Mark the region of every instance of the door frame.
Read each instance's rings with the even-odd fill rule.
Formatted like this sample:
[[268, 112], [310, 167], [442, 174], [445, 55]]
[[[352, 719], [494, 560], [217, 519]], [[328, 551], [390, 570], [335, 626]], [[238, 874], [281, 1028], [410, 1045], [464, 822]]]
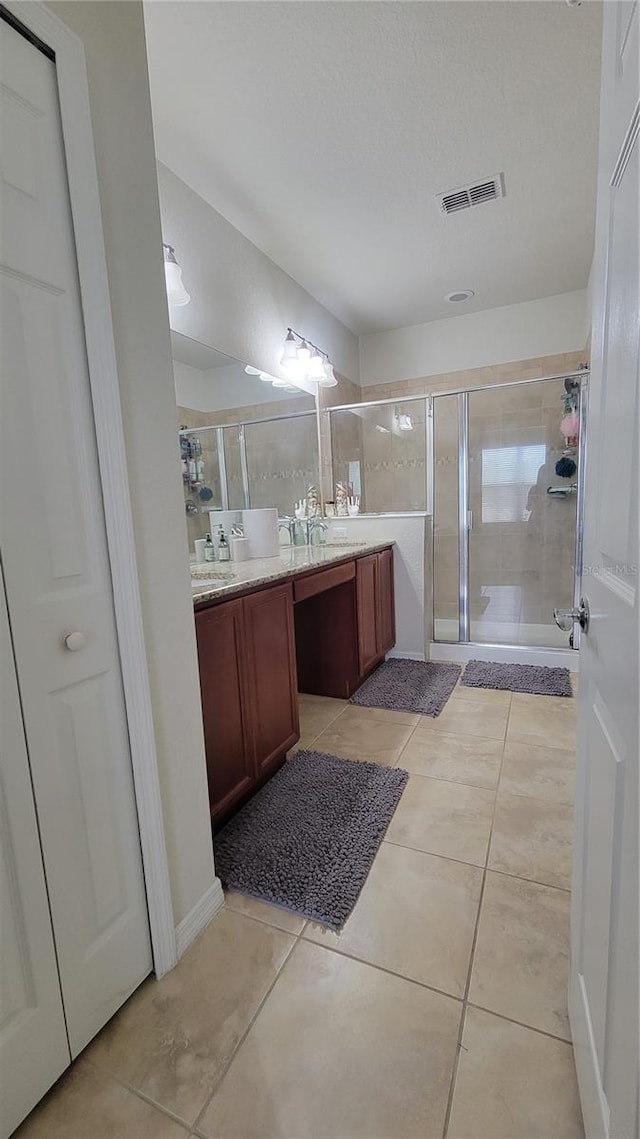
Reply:
[[81, 295], [82, 314], [102, 492], [118, 642], [127, 719], [155, 976], [159, 977], [171, 969], [178, 959], [159, 781], [149, 681], [144, 635], [111, 311], [84, 47], [81, 40], [39, 0], [1, 0], [3, 8], [16, 22], [54, 52], [64, 147]]

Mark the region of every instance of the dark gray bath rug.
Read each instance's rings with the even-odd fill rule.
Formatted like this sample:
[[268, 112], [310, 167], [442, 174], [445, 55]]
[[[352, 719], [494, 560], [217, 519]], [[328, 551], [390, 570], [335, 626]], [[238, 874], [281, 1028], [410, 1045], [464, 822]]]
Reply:
[[349, 761], [320, 752], [300, 750], [214, 838], [216, 870], [224, 886], [277, 905], [338, 930], [343, 925], [355, 905], [408, 778], [407, 771], [366, 762]]
[[457, 663], [427, 662], [399, 659], [391, 659], [380, 665], [351, 698], [351, 703], [362, 706], [404, 711], [433, 716], [438, 716], [444, 707], [460, 676], [461, 668]]
[[567, 668], [512, 664], [504, 664], [471, 660], [467, 664], [460, 684], [469, 687], [508, 690], [522, 693], [571, 697], [572, 693], [570, 672]]

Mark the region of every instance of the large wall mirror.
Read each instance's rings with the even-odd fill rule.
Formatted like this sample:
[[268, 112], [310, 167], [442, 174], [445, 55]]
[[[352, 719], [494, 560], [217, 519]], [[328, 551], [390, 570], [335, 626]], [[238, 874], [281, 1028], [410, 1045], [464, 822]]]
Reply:
[[183, 483], [190, 550], [197, 538], [203, 537], [211, 528], [209, 512], [261, 507], [276, 507], [281, 515], [292, 515], [296, 502], [305, 497], [309, 486], [319, 484], [318, 433], [314, 397], [296, 388], [276, 387], [247, 372], [245, 364], [173, 330], [171, 334]]

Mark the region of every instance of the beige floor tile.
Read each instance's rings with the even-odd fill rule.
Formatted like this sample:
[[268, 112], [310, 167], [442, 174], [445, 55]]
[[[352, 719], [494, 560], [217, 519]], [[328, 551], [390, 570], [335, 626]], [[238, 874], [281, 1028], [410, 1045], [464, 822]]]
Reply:
[[555, 1036], [570, 1039], [567, 1005], [570, 895], [563, 890], [489, 872], [485, 886], [475, 952], [469, 1000], [475, 1004]]
[[431, 729], [423, 730], [417, 727], [401, 755], [401, 766], [413, 773], [495, 790], [498, 781], [503, 745], [501, 740], [444, 733]]
[[511, 794], [499, 791], [488, 864], [491, 869], [569, 890], [571, 883], [572, 833], [572, 809], [568, 804], [557, 803]]
[[381, 720], [389, 723], [393, 723], [411, 727], [415, 727], [425, 718], [421, 715], [408, 712], [390, 709], [367, 707], [348, 703], [341, 715], [341, 723], [345, 724], [358, 721], [363, 716], [376, 720]]
[[103, 1073], [96, 1070], [84, 1060], [79, 1060], [57, 1083], [41, 1103], [14, 1134], [14, 1139], [125, 1139], [187, 1139], [188, 1133], [183, 1127]]
[[370, 716], [358, 710], [345, 719], [341, 716], [322, 732], [313, 745], [316, 750], [354, 760], [362, 760], [394, 766], [402, 750], [414, 729], [410, 726], [388, 722]]
[[262, 921], [283, 931], [297, 936], [304, 927], [306, 919], [279, 906], [272, 905], [259, 899], [255, 899], [234, 890], [225, 891], [225, 904], [231, 911]]
[[212, 1139], [322, 1139], [441, 1139], [462, 1005], [457, 1001], [301, 940], [294, 951], [197, 1128]]
[[558, 803], [572, 804], [574, 795], [574, 778], [575, 756], [573, 752], [555, 748], [540, 747], [532, 744], [518, 742], [508, 737], [505, 747], [500, 782], [501, 790], [514, 794], [529, 796]]
[[584, 1135], [571, 1045], [478, 1010], [468, 1008], [447, 1139], [582, 1139]]
[[307, 745], [339, 716], [347, 706], [345, 701], [331, 698], [299, 695], [299, 711], [301, 740], [304, 740]]
[[529, 743], [537, 746], [575, 751], [576, 704], [574, 698], [567, 698], [529, 695], [513, 693], [507, 736], [508, 742], [515, 742]]
[[454, 694], [448, 701], [440, 715], [433, 718], [424, 717], [420, 728], [425, 731], [430, 728], [435, 731], [453, 734], [459, 734], [504, 740], [509, 712], [509, 705], [492, 703], [488, 701], [474, 700]]
[[225, 909], [215, 918], [174, 970], [159, 981], [150, 980], [140, 988], [90, 1046], [89, 1058], [96, 1065], [128, 1083], [188, 1122], [193, 1121], [214, 1089], [236, 1047], [294, 943], [294, 937]]
[[478, 702], [484, 702], [488, 706], [508, 708], [510, 704], [512, 695], [511, 691], [492, 689], [485, 689], [466, 686], [458, 682], [452, 695], [453, 697]]
[[386, 834], [386, 839], [390, 842], [481, 866], [485, 864], [495, 797], [492, 791], [440, 780], [411, 775]]
[[342, 930], [337, 933], [309, 922], [304, 937], [317, 943], [390, 970], [407, 978], [433, 986], [460, 998], [464, 993], [482, 880], [482, 869], [383, 842], [355, 908]]

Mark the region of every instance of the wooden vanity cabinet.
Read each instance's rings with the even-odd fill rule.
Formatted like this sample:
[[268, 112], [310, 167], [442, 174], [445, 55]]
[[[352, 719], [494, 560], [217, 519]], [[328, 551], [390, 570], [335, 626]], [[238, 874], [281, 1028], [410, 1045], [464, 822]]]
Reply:
[[255, 770], [258, 781], [264, 780], [281, 765], [283, 754], [295, 744], [299, 737], [299, 723], [292, 584], [288, 583], [249, 595], [243, 600], [247, 659], [248, 700], [251, 710]]
[[243, 600], [231, 600], [196, 613], [196, 627], [210, 810], [215, 823], [252, 792], [256, 781], [252, 726], [246, 695], [248, 684], [246, 673], [246, 644]]
[[216, 826], [226, 821], [283, 763], [287, 752], [299, 738], [298, 691], [348, 699], [395, 643], [393, 551], [389, 548], [298, 576], [277, 585], [249, 592], [238, 598], [217, 602], [195, 613], [211, 817]]
[[374, 553], [357, 559], [356, 584], [357, 608], [359, 677], [363, 677], [372, 669], [379, 659], [379, 638], [378, 634], [379, 612], [378, 554]]
[[356, 563], [359, 679], [363, 679], [395, 644], [395, 615], [393, 557], [393, 549], [386, 549], [358, 559]]
[[215, 824], [225, 820], [284, 762], [286, 751], [299, 739], [296, 664], [293, 624], [293, 592], [290, 582], [233, 600], [224, 601], [195, 613], [211, 817]]
[[379, 656], [384, 656], [396, 643], [393, 550], [389, 548], [377, 553], [377, 645]]

